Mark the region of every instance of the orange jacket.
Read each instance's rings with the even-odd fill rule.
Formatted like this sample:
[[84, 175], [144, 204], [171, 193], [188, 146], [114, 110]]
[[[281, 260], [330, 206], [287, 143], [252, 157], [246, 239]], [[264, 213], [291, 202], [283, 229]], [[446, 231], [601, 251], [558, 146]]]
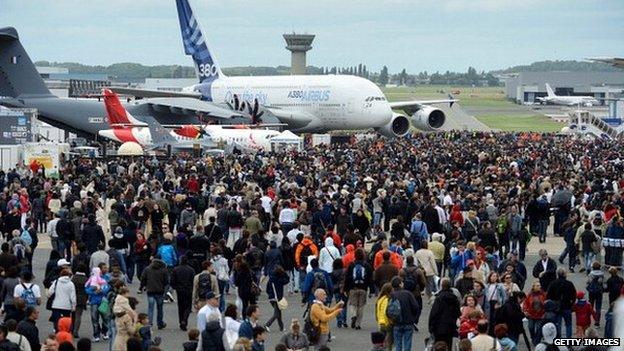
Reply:
[[298, 268], [304, 268], [307, 266], [308, 262], [300, 262], [300, 258], [301, 252], [302, 252], [304, 247], [309, 246], [311, 250], [313, 255], [318, 258], [318, 253], [319, 255], [318, 249], [312, 240], [308, 239], [309, 238], [304, 238], [301, 243], [297, 245], [295, 252], [295, 262]]
[[381, 250], [376, 253], [374, 259], [374, 269], [376, 270], [383, 262], [383, 253], [386, 251], [390, 252], [391, 255], [390, 260], [399, 271], [402, 267], [403, 263], [401, 256], [394, 252], [390, 251], [386, 249], [387, 250]]
[[58, 320], [58, 331], [56, 334], [56, 338], [59, 344], [64, 342], [68, 342], [73, 343], [73, 338], [71, 329], [72, 321], [70, 317], [63, 317]]
[[354, 254], [355, 250], [354, 245], [350, 244], [346, 246], [346, 253], [342, 258], [343, 266], [346, 270], [355, 260], [355, 258]]

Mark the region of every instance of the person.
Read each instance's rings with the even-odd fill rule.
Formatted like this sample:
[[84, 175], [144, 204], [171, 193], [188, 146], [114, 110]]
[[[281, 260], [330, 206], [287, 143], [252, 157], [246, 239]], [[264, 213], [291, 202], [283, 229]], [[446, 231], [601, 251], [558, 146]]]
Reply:
[[167, 326], [163, 319], [163, 306], [164, 296], [169, 279], [169, 273], [166, 265], [162, 260], [155, 258], [143, 272], [140, 280], [141, 282], [139, 290], [146, 290], [148, 297], [148, 313], [150, 322], [154, 322], [154, 306], [157, 310], [157, 325], [158, 329], [163, 329]]
[[8, 329], [6, 326], [2, 325], [1, 327], [0, 325], [0, 350], [7, 351], [19, 351], [20, 349], [17, 344], [8, 339]]
[[488, 328], [488, 324], [487, 320], [480, 320], [477, 325], [477, 330], [478, 334], [471, 339], [470, 340], [473, 351], [483, 351], [500, 350], [501, 346], [500, 342], [491, 336], [487, 334]]
[[15, 289], [19, 284], [19, 277], [18, 279], [19, 270], [18, 266], [9, 267], [9, 268], [6, 272], [6, 276], [0, 284], [1, 287], [0, 292], [0, 300], [2, 303], [8, 319], [16, 319], [17, 310], [15, 306], [15, 300], [14, 293]]
[[[461, 339], [458, 344], [458, 351], [473, 351], [471, 341], [468, 339]], [[434, 351], [450, 351], [446, 345], [447, 344], [442, 342], [443, 347], [437, 348], [435, 344], [434, 345]]]
[[609, 305], [613, 304], [619, 297], [623, 286], [624, 286], [624, 279], [619, 275], [619, 271], [617, 267], [610, 267], [608, 271], [610, 275], [606, 282], [606, 291], [608, 295], [609, 301]]
[[592, 262], [593, 262], [596, 256], [593, 247], [594, 243], [598, 241], [598, 237], [599, 238], [592, 228], [592, 223], [586, 223], [583, 227], [583, 231], [578, 230], [575, 240], [576, 245], [580, 244], [581, 248], [582, 256], [584, 260], [584, 265], [581, 269], [580, 272], [590, 271]]
[[383, 333], [384, 337], [383, 343], [387, 349], [391, 349], [393, 341], [393, 331], [392, 322], [386, 313], [387, 308], [392, 291], [392, 287], [391, 283], [387, 283], [381, 287], [378, 298], [376, 302], [375, 314], [376, 320], [378, 326], [379, 332]]
[[207, 321], [208, 314], [216, 314], [220, 316], [219, 303], [219, 296], [214, 293], [215, 292], [210, 291], [206, 296], [205, 305], [198, 311], [197, 316], [197, 327], [201, 334], [205, 328]]
[[[346, 270], [343, 265], [342, 259], [338, 258], [333, 262], [332, 272], [330, 275], [332, 280], [333, 286], [333, 296], [336, 302], [342, 301], [346, 303], [348, 302], [348, 298], [345, 292]], [[338, 328], [347, 327], [346, 317], [347, 319], [346, 309], [343, 309], [341, 313], [337, 317], [337, 324]]]
[[[91, 341], [90, 339], [86, 338], [81, 338], [77, 341], [76, 350], [79, 351], [91, 351], [92, 346]], [[136, 351], [134, 350], [130, 350], [132, 349], [128, 348], [128, 351]]]
[[556, 263], [553, 259], [548, 256], [548, 252], [544, 249], [539, 249], [539, 255], [541, 259], [534, 266], [532, 274], [534, 278], [538, 278], [543, 289], [547, 291], [551, 282], [555, 280], [557, 276], [556, 275], [557, 267]]
[[60, 343], [66, 342], [73, 343], [73, 338], [71, 330], [72, 320], [70, 317], [62, 317], [58, 320], [57, 327], [56, 340]]
[[548, 289], [547, 295], [547, 299], [558, 302], [559, 306], [556, 317], [557, 323], [557, 335], [561, 335], [562, 320], [564, 320], [566, 325], [566, 337], [569, 338], [572, 336], [572, 308], [576, 298], [576, 290], [573, 283], [566, 279], [567, 275], [565, 268], [559, 268], [557, 271], [557, 278]]
[[117, 295], [113, 309], [113, 313], [115, 316], [115, 332], [112, 350], [115, 351], [126, 351], [127, 340], [135, 334], [134, 318], [136, 319], [134, 312], [127, 303], [129, 291], [127, 287], [122, 287]]
[[88, 279], [87, 274], [87, 267], [85, 263], [80, 263], [77, 267], [75, 273], [72, 277], [72, 282], [76, 288], [76, 308], [73, 314], [72, 313], [73, 328], [72, 332], [75, 339], [79, 339], [79, 331], [83, 313], [87, 307], [88, 295], [85, 288], [86, 283]]
[[308, 351], [310, 344], [307, 335], [301, 332], [301, 328], [298, 319], [292, 319], [290, 327], [290, 331], [282, 336], [280, 343], [284, 344], [288, 350], [299, 351]]
[[205, 303], [207, 293], [213, 292], [217, 295], [221, 294], [217, 277], [215, 276], [213, 266], [211, 261], [207, 260], [202, 262], [202, 271], [194, 276], [192, 282], [192, 297], [193, 305], [197, 309], [201, 308]]
[[[102, 336], [106, 341], [108, 338], [108, 320], [100, 313], [98, 309], [103, 300], [108, 294], [110, 290], [110, 286], [106, 280], [102, 277], [100, 268], [96, 267], [92, 269], [92, 273], [88, 280], [85, 283], [85, 291], [88, 296], [88, 300], [87, 303], [90, 307], [91, 321], [93, 329], [93, 342], [99, 342]], [[100, 319], [102, 320], [100, 325]]]
[[189, 264], [188, 257], [185, 255], [180, 257], [180, 265], [176, 266], [171, 273], [170, 284], [172, 288], [176, 291], [179, 326], [182, 331], [187, 331], [188, 319], [192, 309], [192, 303], [193, 283], [195, 272], [193, 268]]
[[554, 344], [554, 339], [557, 338], [557, 327], [552, 323], [547, 323], [542, 326], [542, 330], [543, 340], [535, 347], [535, 351], [548, 351], [552, 350], [567, 351], [567, 348], [564, 346], [558, 346]]
[[249, 339], [253, 339], [253, 330], [258, 324], [259, 319], [261, 314], [259, 306], [255, 305], [250, 305], [246, 312], [246, 317], [240, 325], [239, 330], [239, 338], [243, 337]]
[[325, 306], [325, 301], [327, 301], [327, 294], [325, 290], [321, 288], [317, 288], [314, 292], [314, 299], [309, 309], [310, 319], [311, 323], [319, 328], [320, 334], [319, 339], [315, 345], [315, 350], [319, 351], [322, 347], [326, 346], [329, 340], [330, 326], [330, 321], [335, 318], [342, 310], [344, 303], [340, 302], [331, 307]]
[[496, 314], [496, 324], [506, 324], [508, 329], [507, 332], [508, 337], [516, 344], [518, 344], [520, 335], [524, 333], [523, 319], [526, 317], [522, 311], [521, 305], [526, 296], [525, 296], [524, 292], [519, 291], [511, 294], [509, 299], [499, 308]]
[[[93, 254], [100, 247], [106, 245], [106, 240], [101, 226], [97, 224], [95, 219], [95, 215], [91, 214], [88, 217], [88, 221], [83, 227], [81, 232], [81, 236], [82, 242], [86, 244], [89, 254]], [[57, 232], [58, 230], [58, 224], [57, 226]], [[61, 236], [59, 233], [59, 239]]]
[[588, 275], [588, 279], [586, 287], [588, 294], [588, 300], [590, 304], [596, 313], [596, 317], [595, 321], [594, 326], [598, 327], [600, 325], [602, 305], [603, 296], [605, 289], [604, 277], [604, 273], [601, 268], [601, 264], [597, 261], [594, 261], [591, 266], [591, 270]]
[[266, 340], [266, 329], [260, 326], [258, 326], [253, 328], [253, 336], [252, 351], [264, 351], [265, 349], [264, 344]]
[[[354, 313], [351, 319], [351, 328], [357, 329], [361, 329], [361, 324], [366, 303], [367, 290], [371, 284], [373, 274], [371, 266], [366, 261], [366, 257], [363, 249], [360, 248], [355, 251], [355, 261], [349, 266], [345, 275], [344, 294], [348, 296], [347, 300], [349, 305], [353, 307]], [[397, 269], [391, 263], [389, 265], [391, 269]]]
[[585, 332], [590, 326], [592, 317], [597, 320], [596, 316], [597, 312], [593, 309], [592, 305], [585, 300], [585, 293], [582, 291], [577, 291], [576, 295], [577, 301], [572, 308], [575, 314], [576, 318], [576, 337], [581, 338], [585, 336]]
[[26, 318], [18, 323], [16, 330], [17, 333], [23, 335], [27, 339], [29, 344], [32, 351], [41, 351], [41, 346], [39, 336], [39, 330], [37, 326], [36, 327], [36, 322], [39, 317], [39, 312], [36, 307], [32, 306], [26, 308]]
[[237, 307], [233, 304], [229, 304], [226, 308], [224, 314], [224, 323], [225, 323], [224, 327], [227, 340], [227, 345], [230, 350], [236, 342], [238, 338], [241, 322], [237, 321]]
[[399, 277], [394, 277], [391, 282], [393, 290], [390, 296], [391, 301], [397, 300], [400, 305], [400, 317], [393, 320], [393, 337], [396, 351], [407, 351], [411, 350], [412, 342], [412, 336], [416, 325], [420, 316], [422, 306], [420, 306], [412, 292], [405, 290], [403, 284], [403, 280]]
[[440, 289], [436, 295], [429, 317], [428, 328], [430, 333], [433, 335], [436, 342], [441, 341], [445, 342], [449, 348], [452, 347], [452, 340], [457, 334], [456, 320], [461, 316], [460, 308], [460, 304], [458, 299], [451, 289], [451, 284], [449, 278], [442, 278], [440, 285]]
[[[301, 240], [299, 240], [299, 234], [297, 237], [298, 242], [294, 248], [295, 249], [294, 253], [295, 265], [297, 269], [299, 280], [299, 285], [297, 290], [302, 290], [305, 279], [307, 274], [306, 270], [306, 266], [309, 261], [308, 257], [312, 256], [317, 258], [319, 254], [317, 246], [314, 243], [310, 235], [304, 235], [300, 233]], [[345, 268], [349, 265], [345, 264]]]
[[98, 267], [101, 263], [105, 263], [108, 264], [110, 260], [109, 254], [105, 251], [105, 246], [103, 243], [98, 245], [98, 248], [96, 252], [90, 253], [89, 267], [91, 271], [92, 269]]
[[267, 282], [266, 289], [269, 301], [273, 309], [273, 316], [265, 323], [264, 327], [268, 330], [275, 320], [278, 322], [280, 332], [284, 332], [284, 327], [282, 319], [282, 312], [278, 304], [278, 303], [284, 296], [284, 286], [288, 284], [290, 280], [287, 274], [282, 267], [278, 265], [270, 274]]
[[373, 274], [373, 281], [378, 289], [386, 283], [390, 282], [394, 277], [398, 276], [399, 270], [396, 266], [392, 264], [391, 259], [391, 251], [385, 251], [382, 256], [384, 261], [376, 268]]
[[31, 351], [30, 345], [27, 339], [22, 335], [16, 332], [17, 326], [17, 321], [10, 319], [12, 320], [7, 320], [5, 324], [8, 332], [6, 338], [17, 345], [20, 351]]
[[188, 330], [187, 335], [188, 339], [187, 341], [183, 343], [183, 351], [196, 351], [198, 347], [199, 343], [199, 338], [200, 334], [199, 330], [195, 328], [192, 328]]
[[302, 302], [310, 303], [314, 300], [315, 296], [314, 292], [320, 288], [328, 292], [333, 292], [333, 284], [329, 273], [321, 269], [320, 269], [318, 260], [310, 255], [309, 257], [311, 270], [305, 276], [304, 282], [302, 290]]
[[319, 259], [319, 267], [326, 272], [331, 273], [333, 269], [333, 262], [337, 259], [342, 257], [339, 251], [334, 245], [334, 240], [330, 237], [325, 238], [325, 246], [320, 250]]
[[384, 333], [380, 332], [372, 332], [371, 335], [371, 342], [373, 345], [372, 351], [383, 351], [387, 350], [387, 348], [385, 344], [385, 338]]
[[[150, 321], [148, 315], [144, 313], [139, 313], [137, 317], [137, 323], [135, 326], [136, 334], [140, 339], [141, 350], [148, 350], [151, 346], [160, 344], [160, 338], [158, 337], [152, 339], [151, 329], [150, 325]], [[128, 341], [132, 339], [131, 337]]]
[[27, 306], [36, 306], [41, 304], [41, 291], [39, 285], [32, 282], [33, 278], [33, 275], [31, 271], [25, 271], [21, 273], [20, 283], [16, 285], [13, 291], [13, 298], [22, 298], [25, 302]]
[[75, 309], [77, 304], [76, 295], [76, 289], [70, 278], [71, 272], [68, 268], [61, 270], [59, 278], [52, 283], [52, 285], [48, 291], [48, 299], [53, 297], [52, 308], [52, 315], [50, 319], [54, 325], [55, 331], [57, 328], [57, 321], [62, 317], [69, 317]]
[[546, 298], [546, 293], [541, 289], [541, 285], [538, 280], [535, 280], [532, 285], [530, 293], [525, 299], [522, 304], [522, 309], [528, 321], [528, 326], [529, 332], [533, 345], [537, 345], [541, 339], [541, 327], [545, 312], [544, 306]]
[[427, 283], [426, 286], [426, 295], [430, 298], [434, 292], [435, 294], [435, 277], [439, 274], [435, 256], [433, 252], [429, 248], [429, 244], [427, 240], [422, 240], [420, 245], [421, 247], [414, 255], [415, 260], [418, 266], [422, 267], [424, 271]]
[[225, 346], [223, 346], [227, 344], [227, 339], [225, 335], [225, 330], [221, 327], [220, 322], [220, 316], [215, 313], [210, 313], [207, 317], [207, 321], [205, 329], [201, 333], [201, 341], [198, 350], [207, 351], [226, 351]]

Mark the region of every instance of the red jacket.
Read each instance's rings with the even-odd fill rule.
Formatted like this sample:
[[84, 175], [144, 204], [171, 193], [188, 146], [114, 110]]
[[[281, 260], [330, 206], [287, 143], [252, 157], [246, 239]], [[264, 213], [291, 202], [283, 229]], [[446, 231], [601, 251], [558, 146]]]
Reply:
[[585, 300], [580, 300], [573, 306], [573, 310], [576, 314], [576, 326], [588, 327], [591, 325], [591, 321], [592, 315], [596, 320], [596, 314], [594, 310], [591, 305]]
[[532, 319], [543, 319], [545, 312], [544, 307], [544, 303], [546, 299], [546, 293], [542, 291], [536, 293], [534, 292], [530, 293], [526, 298], [523, 303], [522, 308], [527, 318]]
[[342, 257], [343, 266], [348, 268], [355, 260], [354, 254], [355, 250], [355, 247], [351, 244], [350, 244], [346, 246], [346, 254]]

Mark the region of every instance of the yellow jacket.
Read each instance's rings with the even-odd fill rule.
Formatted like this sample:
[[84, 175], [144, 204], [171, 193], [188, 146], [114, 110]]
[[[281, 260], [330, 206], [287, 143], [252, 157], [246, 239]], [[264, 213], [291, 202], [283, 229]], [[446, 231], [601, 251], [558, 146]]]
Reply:
[[340, 308], [337, 304], [330, 308], [322, 304], [315, 301], [312, 305], [310, 314], [311, 322], [315, 325], [319, 325], [321, 334], [329, 334], [329, 322], [337, 316], [340, 311]]
[[392, 322], [387, 316], [386, 311], [389, 301], [389, 296], [383, 296], [377, 299], [376, 306], [376, 320], [379, 327], [386, 327], [391, 326]]
[[445, 248], [444, 244], [441, 243], [436, 241], [433, 241], [429, 243], [428, 248], [430, 250], [434, 253], [435, 259], [437, 261], [442, 261], [444, 260]]

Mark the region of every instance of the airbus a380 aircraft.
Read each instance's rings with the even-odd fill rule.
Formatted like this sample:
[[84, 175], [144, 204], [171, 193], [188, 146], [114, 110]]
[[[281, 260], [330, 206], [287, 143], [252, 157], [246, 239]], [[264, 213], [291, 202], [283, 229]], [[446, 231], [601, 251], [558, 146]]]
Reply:
[[[405, 135], [409, 131], [410, 121], [419, 129], [429, 131], [437, 130], [444, 125], [446, 116], [443, 111], [427, 104], [454, 103], [453, 99], [441, 100], [388, 102], [379, 87], [369, 80], [360, 77], [345, 75], [307, 75], [240, 77], [226, 77], [210, 50], [205, 37], [187, 0], [176, 0], [178, 14], [185, 53], [193, 58], [199, 78], [199, 84], [184, 89], [178, 96], [184, 97], [195, 96], [203, 100], [218, 103], [231, 102], [237, 97], [247, 106], [251, 106], [258, 102], [266, 116], [274, 116], [279, 122], [287, 124], [289, 129], [296, 132], [323, 132], [342, 129], [357, 130], [373, 128], [384, 135], [392, 137]], [[118, 92], [137, 96], [150, 97], [159, 96], [159, 92], [133, 89], [114, 89]], [[406, 114], [395, 113], [392, 109], [401, 110]], [[168, 96], [175, 96], [175, 94], [167, 92]]]
[[564, 105], [571, 106], [575, 105], [590, 106], [598, 105], [599, 101], [595, 97], [589, 96], [562, 96], [556, 95], [550, 85], [546, 82], [547, 97], [538, 97], [537, 99], [542, 102], [557, 105]]

